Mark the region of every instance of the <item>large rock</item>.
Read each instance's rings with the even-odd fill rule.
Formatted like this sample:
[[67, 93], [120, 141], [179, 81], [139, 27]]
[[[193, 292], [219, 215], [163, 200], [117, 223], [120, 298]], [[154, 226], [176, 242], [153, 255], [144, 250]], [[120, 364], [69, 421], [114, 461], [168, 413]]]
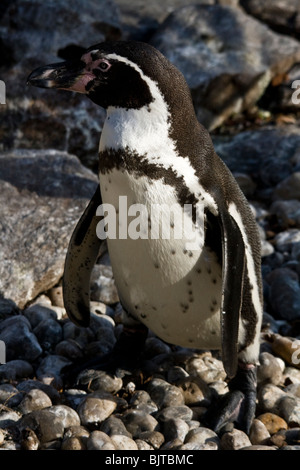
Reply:
[[233, 172], [241, 172], [250, 175], [265, 188], [271, 188], [275, 186], [280, 182], [293, 173], [295, 165], [297, 165], [300, 158], [300, 130], [298, 126], [290, 125], [288, 126], [269, 126], [256, 130], [246, 131], [230, 137], [214, 136], [213, 140], [217, 152]]
[[[119, 6], [123, 37], [125, 39], [132, 39], [147, 42], [157, 28], [167, 17], [171, 13], [175, 10], [184, 6], [187, 4], [186, 0], [164, 0], [163, 2], [160, 0], [153, 0], [150, 2], [145, 2], [145, 0], [136, 0], [132, 1], [124, 0], [115, 0], [115, 3]], [[238, 5], [239, 0], [195, 0], [191, 3], [198, 4], [218, 4], [236, 6]]]
[[77, 158], [64, 152], [49, 150], [40, 151], [28, 150], [18, 150], [0, 155], [0, 230], [1, 236], [0, 259], [0, 295], [11, 299], [21, 308], [41, 292], [50, 288], [62, 277], [65, 255], [69, 240], [76, 223], [94, 192], [97, 185], [97, 177], [89, 170], [82, 166]]
[[152, 37], [151, 43], [167, 56], [184, 74], [192, 92], [199, 120], [211, 130], [220, 125], [226, 118], [234, 113], [250, 108], [262, 95], [273, 77], [290, 69], [294, 63], [300, 60], [300, 50], [299, 43], [294, 39], [280, 35], [272, 31], [265, 25], [246, 14], [240, 9], [227, 6], [215, 5], [189, 5], [175, 11], [171, 14]]
[[274, 0], [270, 1], [262, 0], [240, 0], [240, 4], [246, 11], [260, 20], [266, 23], [273, 29], [281, 33], [292, 34], [300, 37], [300, 17], [299, 0]]
[[56, 60], [58, 51], [71, 46], [80, 46], [87, 49], [91, 44], [103, 41], [107, 37], [111, 39], [120, 38], [121, 33], [119, 24], [117, 7], [112, 0], [29, 0], [16, 0], [12, 2], [4, 0], [3, 15], [1, 20], [0, 31], [4, 49], [11, 52], [10, 61], [16, 63], [32, 58], [42, 59], [46, 62]]
[[99, 138], [105, 114], [102, 109], [83, 97], [66, 91], [44, 90], [26, 86], [26, 80], [31, 71], [39, 66], [59, 61], [80, 53], [82, 49], [109, 39], [120, 39], [121, 31], [118, 18], [118, 9], [112, 0], [58, 0], [54, 2], [50, 0], [18, 0], [11, 2], [4, 0], [1, 5], [3, 15], [0, 21], [0, 76], [6, 85], [6, 106], [0, 106], [0, 120], [3, 121], [0, 132], [0, 149], [5, 151], [14, 148], [54, 148], [75, 154], [90, 167], [97, 166], [97, 154]]

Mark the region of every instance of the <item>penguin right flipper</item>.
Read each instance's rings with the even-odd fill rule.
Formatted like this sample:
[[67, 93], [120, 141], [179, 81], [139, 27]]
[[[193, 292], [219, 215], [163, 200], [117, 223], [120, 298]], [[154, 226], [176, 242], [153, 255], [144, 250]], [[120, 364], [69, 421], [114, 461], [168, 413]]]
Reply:
[[90, 304], [89, 300], [90, 294], [90, 278], [93, 267], [97, 260], [102, 240], [97, 237], [96, 232], [96, 227], [97, 223], [96, 214], [97, 207], [102, 203], [99, 184], [91, 200], [77, 224], [70, 240], [65, 262], [63, 278], [63, 295], [65, 308], [70, 319], [76, 324], [80, 326], [88, 326], [90, 319]]

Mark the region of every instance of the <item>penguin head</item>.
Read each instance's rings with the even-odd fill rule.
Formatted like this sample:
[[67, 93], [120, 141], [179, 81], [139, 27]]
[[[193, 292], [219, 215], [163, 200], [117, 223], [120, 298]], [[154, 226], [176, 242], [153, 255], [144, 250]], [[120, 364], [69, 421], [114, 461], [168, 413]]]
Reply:
[[35, 86], [47, 88], [55, 88], [73, 91], [86, 94], [92, 101], [104, 108], [111, 106], [119, 107], [128, 109], [132, 108], [137, 109], [150, 104], [154, 99], [149, 80], [164, 88], [175, 85], [174, 80], [180, 81], [180, 89], [185, 88], [185, 81], [180, 73], [160, 52], [150, 45], [145, 43], [132, 41], [119, 41], [98, 44], [90, 47], [77, 59], [36, 68], [28, 77], [28, 83]]

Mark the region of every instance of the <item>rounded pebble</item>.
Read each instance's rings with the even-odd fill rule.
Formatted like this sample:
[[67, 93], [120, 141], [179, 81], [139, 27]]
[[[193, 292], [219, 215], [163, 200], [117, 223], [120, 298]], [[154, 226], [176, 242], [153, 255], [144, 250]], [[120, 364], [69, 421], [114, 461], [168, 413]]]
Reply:
[[52, 412], [47, 409], [43, 409], [41, 410], [36, 410], [23, 416], [18, 423], [18, 427], [21, 432], [25, 429], [29, 428], [34, 431], [38, 438], [41, 443], [52, 441], [62, 438], [64, 433], [64, 426], [62, 420], [58, 417]]
[[283, 382], [283, 373], [281, 364], [276, 357], [271, 354], [267, 352], [264, 352], [260, 354], [259, 360], [260, 364], [257, 371], [257, 379], [259, 384], [267, 382], [277, 385]]
[[169, 406], [175, 406], [173, 407], [179, 406], [184, 404], [184, 398], [181, 390], [162, 379], [158, 378], [154, 378], [148, 383], [147, 390], [152, 399], [157, 405], [159, 409]]
[[116, 393], [123, 387], [123, 382], [121, 378], [111, 375], [104, 371], [99, 370], [87, 369], [82, 372], [78, 375], [77, 380], [78, 384], [83, 385], [88, 385], [90, 390], [95, 391], [97, 390], [110, 393]]
[[123, 435], [111, 435], [111, 440], [116, 450], [138, 450], [138, 449], [137, 445], [133, 439], [127, 436]]
[[70, 426], [66, 431], [64, 434], [63, 440], [61, 448], [63, 450], [86, 450], [87, 446], [87, 440], [90, 434], [84, 427], [79, 425], [75, 426]]
[[97, 426], [101, 423], [113, 413], [117, 406], [115, 398], [110, 394], [103, 392], [102, 397], [98, 396], [94, 396], [93, 394], [89, 395], [82, 400], [77, 409], [77, 411], [83, 426]]
[[153, 430], [155, 431], [146, 431], [142, 432], [139, 434], [139, 438], [148, 443], [154, 450], [160, 449], [165, 440], [164, 436], [161, 432]]
[[232, 431], [224, 433], [221, 438], [221, 448], [224, 450], [238, 450], [244, 447], [248, 447], [252, 445], [247, 435], [242, 431], [237, 429], [233, 429]]
[[141, 410], [126, 410], [122, 417], [122, 421], [124, 422], [126, 428], [131, 434], [133, 438], [140, 438], [140, 434], [146, 431], [151, 431], [158, 430], [158, 421], [152, 416], [145, 412]]
[[287, 423], [279, 416], [273, 413], [268, 412], [263, 414], [259, 415], [257, 419], [263, 423], [267, 430], [271, 435], [277, 433], [279, 430], [283, 429], [287, 429]]
[[41, 409], [46, 408], [52, 406], [52, 404], [51, 400], [47, 394], [41, 390], [39, 389], [31, 389], [25, 396], [18, 406], [19, 411], [25, 414], [32, 412], [32, 411]]
[[258, 419], [254, 419], [251, 426], [249, 436], [251, 443], [254, 445], [262, 444], [270, 438], [270, 434], [267, 428], [264, 423], [260, 420]]
[[150, 414], [154, 413], [154, 412], [158, 411], [158, 407], [154, 401], [150, 397], [149, 393], [144, 390], [136, 390], [130, 400], [130, 405], [135, 409], [142, 410]]
[[109, 436], [116, 435], [124, 435], [130, 437], [132, 437], [131, 433], [127, 431], [126, 427], [121, 419], [117, 417], [112, 415], [104, 421], [101, 425], [100, 430], [104, 432]]
[[104, 432], [95, 430], [90, 435], [87, 441], [87, 449], [90, 450], [116, 450], [116, 448], [113, 442], [110, 437], [105, 434]]
[[193, 429], [187, 433], [184, 443], [186, 444], [190, 444], [194, 443], [198, 445], [203, 445], [209, 443], [214, 443], [218, 448], [220, 444], [220, 440], [218, 436], [215, 432], [208, 428], [200, 426], [199, 428]]
[[17, 360], [12, 360], [7, 362], [6, 364], [0, 365], [0, 379], [3, 380], [13, 381], [22, 378], [31, 377], [34, 371], [32, 366], [29, 362], [19, 359], [15, 359]]

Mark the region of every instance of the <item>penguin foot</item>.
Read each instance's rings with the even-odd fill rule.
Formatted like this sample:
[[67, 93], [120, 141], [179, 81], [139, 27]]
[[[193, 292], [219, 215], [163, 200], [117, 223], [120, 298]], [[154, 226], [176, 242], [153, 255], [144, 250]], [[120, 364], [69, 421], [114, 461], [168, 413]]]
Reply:
[[115, 375], [119, 370], [119, 375], [129, 373], [137, 368], [143, 352], [145, 341], [147, 337], [148, 329], [143, 325], [132, 328], [124, 327], [111, 353], [93, 358], [88, 360], [83, 360], [82, 362], [68, 366], [63, 369], [63, 378], [64, 384], [72, 384], [76, 383], [78, 375], [87, 369], [102, 370]]
[[256, 366], [248, 364], [239, 364], [237, 374], [228, 384], [229, 390], [224, 396], [222, 396], [216, 405], [206, 413], [205, 418], [206, 423], [217, 433], [221, 433], [228, 428], [229, 423], [235, 424], [237, 428], [249, 434], [250, 428], [255, 415], [256, 405], [257, 369]]

